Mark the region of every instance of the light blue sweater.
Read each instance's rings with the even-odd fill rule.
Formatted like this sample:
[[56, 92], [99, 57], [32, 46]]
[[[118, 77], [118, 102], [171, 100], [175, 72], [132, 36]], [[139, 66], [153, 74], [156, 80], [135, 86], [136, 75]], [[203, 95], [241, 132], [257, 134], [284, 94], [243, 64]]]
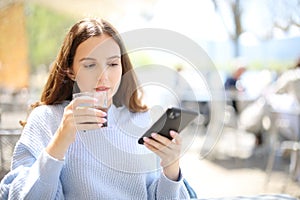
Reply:
[[112, 105], [108, 113], [108, 127], [84, 132], [78, 130], [75, 142], [70, 146], [63, 161], [55, 159], [46, 153], [45, 149], [59, 125], [63, 115], [64, 108], [69, 102], [62, 103], [64, 104], [48, 106], [39, 106], [32, 111], [23, 130], [21, 137], [16, 146], [13, 157], [11, 171], [2, 179], [0, 187], [0, 200], [11, 199], [15, 200], [20, 199], [41, 200], [60, 199], [84, 200], [91, 199], [164, 199], [168, 200], [173, 199], [188, 199], [189, 195], [183, 183], [181, 175], [179, 181], [173, 181], [164, 176], [160, 167], [158, 157], [143, 146], [137, 143], [137, 139], [150, 126], [150, 118], [149, 113], [131, 113], [124, 107], [117, 108]]

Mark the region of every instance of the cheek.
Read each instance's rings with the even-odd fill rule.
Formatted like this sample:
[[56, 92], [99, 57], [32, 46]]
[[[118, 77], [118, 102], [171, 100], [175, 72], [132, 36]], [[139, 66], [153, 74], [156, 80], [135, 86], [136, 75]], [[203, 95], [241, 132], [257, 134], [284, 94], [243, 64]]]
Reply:
[[118, 70], [120, 71], [115, 72], [111, 78], [111, 82], [113, 86], [113, 95], [111, 96], [114, 96], [118, 89], [120, 85], [121, 81], [122, 74], [122, 70]]
[[90, 91], [94, 88], [96, 83], [97, 83], [97, 78], [93, 78], [93, 76], [94, 75], [81, 73], [77, 75], [76, 80], [79, 88], [81, 92]]

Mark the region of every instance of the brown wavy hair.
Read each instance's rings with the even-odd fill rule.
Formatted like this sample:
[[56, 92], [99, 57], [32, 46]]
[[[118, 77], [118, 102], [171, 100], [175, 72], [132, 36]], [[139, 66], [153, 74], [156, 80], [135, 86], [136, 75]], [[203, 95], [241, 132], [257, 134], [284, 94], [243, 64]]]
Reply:
[[77, 47], [83, 42], [89, 39], [87, 38], [100, 36], [104, 34], [111, 36], [120, 48], [121, 54], [122, 74], [121, 83], [118, 90], [113, 98], [113, 103], [118, 107], [125, 105], [131, 112], [141, 112], [147, 110], [147, 107], [141, 103], [141, 97], [142, 91], [138, 89], [137, 80], [130, 60], [122, 40], [119, 34], [113, 26], [103, 19], [97, 19], [87, 18], [76, 23], [67, 34], [55, 61], [51, 67], [51, 69], [48, 80], [43, 90], [41, 97], [41, 101], [34, 105], [33, 107], [43, 104], [50, 105], [61, 103], [66, 100], [72, 100], [73, 89], [76, 88], [76, 83], [68, 77], [67, 72], [71, 69], [76, 51]]

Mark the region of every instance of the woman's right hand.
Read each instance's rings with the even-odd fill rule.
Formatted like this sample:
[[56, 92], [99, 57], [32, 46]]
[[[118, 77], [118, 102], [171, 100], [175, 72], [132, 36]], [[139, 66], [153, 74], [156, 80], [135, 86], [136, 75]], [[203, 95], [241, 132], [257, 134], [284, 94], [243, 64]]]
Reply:
[[75, 141], [76, 136], [76, 132], [82, 130], [89, 130], [96, 129], [102, 127], [102, 124], [106, 122], [105, 115], [106, 117], [106, 113], [98, 109], [92, 107], [82, 106], [79, 105], [93, 105], [96, 99], [89, 97], [78, 97], [70, 102], [65, 108], [64, 111], [61, 123], [54, 136], [52, 140], [49, 144], [46, 149], [47, 153], [53, 157], [60, 160], [64, 158], [65, 153], [70, 145]]

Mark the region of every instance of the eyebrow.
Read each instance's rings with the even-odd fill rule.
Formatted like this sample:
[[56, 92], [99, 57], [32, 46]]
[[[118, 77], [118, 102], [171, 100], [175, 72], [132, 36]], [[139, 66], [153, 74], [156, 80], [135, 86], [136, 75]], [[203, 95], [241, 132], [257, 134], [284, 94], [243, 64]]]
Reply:
[[81, 61], [79, 62], [87, 60], [91, 60], [95, 61], [97, 59], [87, 57], [86, 58], [82, 58], [78, 61]]
[[[86, 58], [82, 58], [78, 61], [82, 62], [81, 61], [89, 60], [96, 61], [96, 59], [95, 58], [85, 57]], [[115, 56], [111, 56], [105, 59], [109, 60], [113, 59], [118, 58], [118, 59], [122, 57], [119, 55], [113, 55]]]
[[106, 59], [110, 59], [121, 58], [121, 56], [120, 55], [116, 55], [114, 56], [109, 57]]

